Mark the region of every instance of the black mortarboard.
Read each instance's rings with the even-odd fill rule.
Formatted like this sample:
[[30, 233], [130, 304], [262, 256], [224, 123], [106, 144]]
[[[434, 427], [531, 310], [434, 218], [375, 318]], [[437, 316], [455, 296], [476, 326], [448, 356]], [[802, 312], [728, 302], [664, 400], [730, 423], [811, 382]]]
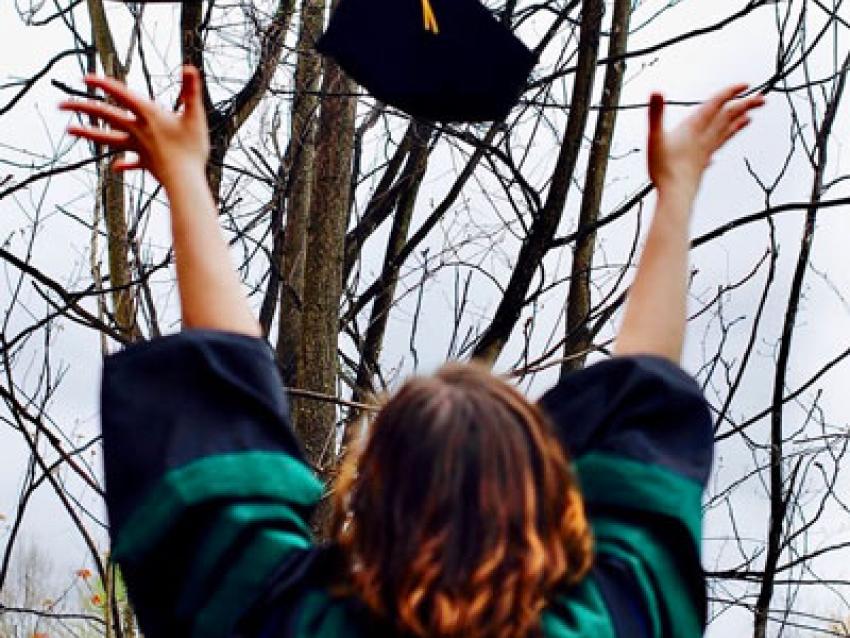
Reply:
[[316, 44], [319, 52], [331, 56], [355, 80], [381, 101], [397, 107], [415, 117], [437, 121], [485, 121], [503, 119], [517, 102], [535, 62], [535, 56], [506, 26], [497, 21], [490, 11], [476, 0], [340, 0], [326, 32]]

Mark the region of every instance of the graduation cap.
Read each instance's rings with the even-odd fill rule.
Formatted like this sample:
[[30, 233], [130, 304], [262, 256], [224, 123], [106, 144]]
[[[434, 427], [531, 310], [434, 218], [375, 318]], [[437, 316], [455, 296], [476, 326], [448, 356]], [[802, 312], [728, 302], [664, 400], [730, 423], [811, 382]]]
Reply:
[[518, 100], [536, 60], [535, 55], [504, 25], [497, 21], [490, 11], [476, 0], [340, 0], [327, 30], [315, 45], [318, 51], [333, 58], [355, 80], [379, 100], [396, 107], [415, 117], [435, 121], [478, 121], [499, 120], [505, 117]]

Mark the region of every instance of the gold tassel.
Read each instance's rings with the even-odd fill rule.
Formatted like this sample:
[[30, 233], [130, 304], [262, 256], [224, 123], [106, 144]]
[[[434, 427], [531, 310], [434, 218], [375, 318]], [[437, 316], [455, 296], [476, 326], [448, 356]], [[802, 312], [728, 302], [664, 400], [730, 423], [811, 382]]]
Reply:
[[439, 27], [432, 7], [429, 0], [421, 0], [422, 5], [424, 29], [431, 32], [436, 35], [439, 34]]

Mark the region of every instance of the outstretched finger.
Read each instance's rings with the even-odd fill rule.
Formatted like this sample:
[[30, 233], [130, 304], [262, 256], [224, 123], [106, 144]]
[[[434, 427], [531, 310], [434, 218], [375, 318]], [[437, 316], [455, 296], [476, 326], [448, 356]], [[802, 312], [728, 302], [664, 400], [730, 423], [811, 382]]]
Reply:
[[85, 82], [89, 87], [101, 89], [104, 93], [110, 97], [120, 106], [132, 112], [139, 120], [144, 120], [151, 107], [151, 103], [145, 98], [141, 97], [129, 90], [125, 84], [112, 78], [93, 75], [86, 75]]
[[125, 132], [91, 127], [87, 127], [72, 125], [67, 128], [67, 132], [71, 135], [97, 143], [107, 145], [113, 149], [119, 150], [128, 148], [130, 141], [130, 135]]
[[695, 119], [698, 125], [705, 127], [710, 125], [712, 121], [727, 103], [739, 96], [747, 89], [749, 85], [744, 83], [737, 83], [726, 88], [705, 102], [698, 110], [695, 115]]
[[67, 101], [60, 103], [59, 108], [62, 110], [90, 116], [104, 122], [113, 128], [126, 129], [136, 123], [136, 118], [125, 110], [101, 101], [90, 100], [88, 101]]
[[726, 135], [730, 127], [737, 123], [751, 111], [761, 107], [765, 104], [765, 99], [763, 95], [756, 95], [736, 102], [729, 105], [723, 110], [722, 117], [716, 117], [711, 126], [713, 130], [709, 131], [725, 142], [728, 138]]
[[137, 157], [130, 159], [123, 157], [118, 157], [113, 162], [111, 167], [114, 172], [118, 173], [122, 173], [127, 171], [136, 170], [144, 168], [140, 158]]
[[766, 102], [765, 96], [759, 94], [739, 101], [739, 102], [732, 104], [728, 109], [728, 119], [734, 121], [743, 115], [754, 109], [761, 108]]
[[746, 114], [739, 117], [735, 120], [727, 124], [726, 129], [721, 134], [719, 146], [722, 146], [750, 124], [752, 119]]

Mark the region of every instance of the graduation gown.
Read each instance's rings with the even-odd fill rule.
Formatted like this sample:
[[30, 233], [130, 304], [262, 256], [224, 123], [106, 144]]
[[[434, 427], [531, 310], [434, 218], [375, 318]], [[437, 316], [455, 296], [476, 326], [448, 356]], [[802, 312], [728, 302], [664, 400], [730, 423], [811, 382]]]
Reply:
[[[220, 332], [194, 330], [136, 345], [106, 359], [103, 381], [102, 410], [107, 502], [114, 558], [120, 563], [145, 638], [168, 636], [194, 637], [333, 638], [395, 636], [355, 600], [331, 596], [328, 587], [338, 575], [342, 559], [333, 545], [316, 545], [307, 522], [324, 489], [308, 467], [290, 426], [288, 408], [271, 349], [260, 339]], [[700, 562], [701, 493], [709, 475], [712, 452], [712, 424], [702, 393], [692, 378], [665, 359], [645, 356], [612, 358], [567, 376], [541, 399], [574, 463], [591, 521], [596, 553], [593, 569], [580, 585], [556, 591], [540, 618], [545, 638], [696, 637], [702, 635], [706, 614], [705, 584]]]

